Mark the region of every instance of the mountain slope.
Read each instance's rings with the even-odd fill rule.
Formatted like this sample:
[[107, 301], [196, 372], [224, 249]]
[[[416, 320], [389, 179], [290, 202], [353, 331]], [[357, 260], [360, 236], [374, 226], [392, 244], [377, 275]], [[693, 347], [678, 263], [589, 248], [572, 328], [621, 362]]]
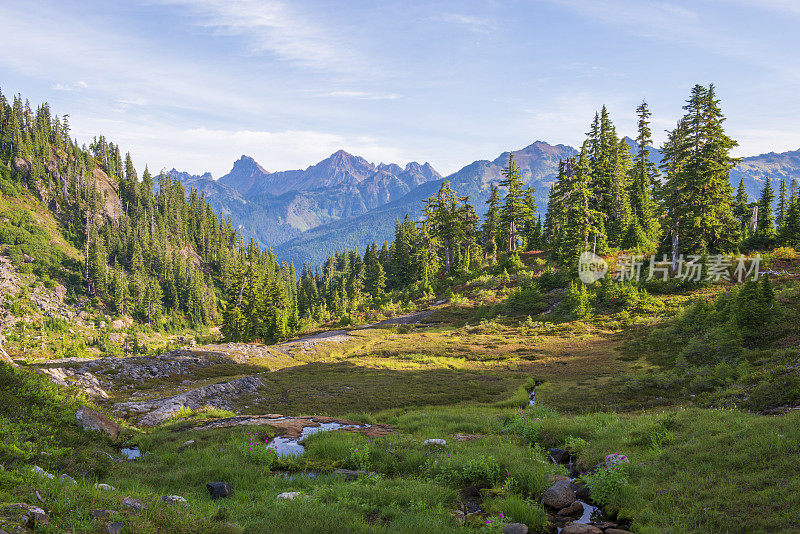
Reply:
[[266, 246], [277, 246], [315, 228], [344, 219], [351, 219], [402, 197], [423, 183], [442, 178], [429, 164], [409, 163], [404, 168], [394, 164], [381, 164], [377, 166], [361, 158], [340, 150], [324, 160], [304, 170], [294, 170], [269, 173], [250, 157], [243, 156], [233, 164], [232, 171], [215, 182], [209, 173], [199, 176], [173, 170], [166, 173], [182, 181], [185, 187], [193, 187], [204, 193], [216, 210], [232, 219], [234, 226], [239, 227], [246, 236], [255, 238]]

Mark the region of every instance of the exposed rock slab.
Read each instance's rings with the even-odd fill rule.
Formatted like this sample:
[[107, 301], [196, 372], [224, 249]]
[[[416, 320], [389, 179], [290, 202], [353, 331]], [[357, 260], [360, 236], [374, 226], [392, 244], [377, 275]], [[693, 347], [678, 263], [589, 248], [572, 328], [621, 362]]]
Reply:
[[[289, 417], [277, 414], [268, 414], [264, 415], [244, 415], [221, 419], [203, 424], [194, 428], [194, 430], [203, 430], [219, 428], [226, 428], [245, 425], [251, 426], [268, 425], [278, 430], [282, 437], [296, 439], [301, 438], [303, 429], [307, 427], [318, 427], [322, 424], [329, 423], [337, 423], [347, 426], [356, 426], [361, 424], [351, 421], [330, 417], [321, 416]], [[369, 436], [376, 437], [394, 433], [393, 429], [387, 425], [372, 425], [368, 427], [356, 428], [344, 428], [340, 430], [353, 431]]]
[[232, 400], [238, 397], [249, 394], [255, 394], [264, 383], [256, 376], [248, 376], [228, 382], [214, 384], [190, 390], [170, 397], [140, 401], [119, 403], [115, 405], [114, 410], [119, 413], [134, 416], [144, 414], [137, 422], [144, 426], [154, 426], [170, 418], [182, 408], [196, 409], [207, 405], [219, 408], [230, 409], [232, 405]]

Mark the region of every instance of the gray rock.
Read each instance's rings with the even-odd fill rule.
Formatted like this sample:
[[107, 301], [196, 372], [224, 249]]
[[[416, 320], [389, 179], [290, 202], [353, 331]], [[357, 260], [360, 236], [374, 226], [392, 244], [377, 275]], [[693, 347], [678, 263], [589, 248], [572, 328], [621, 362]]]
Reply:
[[134, 498], [128, 497], [123, 498], [123, 504], [128, 508], [132, 510], [141, 510], [145, 508], [144, 504], [141, 500]]
[[280, 494], [275, 497], [279, 500], [292, 500], [297, 498], [301, 496], [302, 492], [295, 491], [293, 492], [285, 492]]
[[171, 505], [178, 504], [185, 504], [188, 502], [183, 497], [176, 495], [168, 495], [170, 496], [166, 496], [162, 497], [163, 502], [164, 502]]
[[54, 479], [54, 475], [53, 475], [48, 472], [47, 472], [40, 467], [38, 466], [33, 466], [31, 470], [33, 473], [37, 474], [42, 477], [52, 480]]
[[565, 516], [580, 516], [584, 513], [584, 508], [581, 502], [577, 500], [568, 506], [558, 511], [558, 515]]
[[568, 452], [562, 449], [556, 448], [548, 448], [549, 455], [552, 461], [557, 464], [565, 464], [569, 462], [570, 456]]
[[431, 445], [442, 446], [442, 447], [446, 446], [446, 440], [442, 439], [425, 439], [427, 440], [423, 441], [423, 445]]
[[502, 534], [527, 534], [529, 529], [526, 524], [520, 523], [510, 523], [503, 526], [502, 531], [501, 529]]
[[208, 491], [212, 499], [224, 498], [228, 498], [232, 493], [232, 488], [228, 483], [224, 482], [213, 482], [206, 485]]
[[61, 481], [71, 485], [75, 485], [78, 483], [72, 477], [66, 474], [61, 474], [60, 477]]
[[111, 491], [115, 490], [116, 489], [112, 486], [104, 483], [95, 483], [94, 487], [97, 489]]
[[568, 480], [558, 480], [550, 488], [545, 491], [542, 497], [542, 502], [549, 507], [560, 510], [571, 505], [575, 500], [575, 496], [571, 484]]

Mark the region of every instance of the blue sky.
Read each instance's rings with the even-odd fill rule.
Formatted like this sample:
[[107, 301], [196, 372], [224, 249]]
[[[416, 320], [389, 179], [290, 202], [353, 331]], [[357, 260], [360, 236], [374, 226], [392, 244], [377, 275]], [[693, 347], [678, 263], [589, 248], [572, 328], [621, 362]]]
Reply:
[[82, 142], [101, 132], [131, 152], [138, 167], [173, 168], [222, 176], [241, 153], [251, 155], [269, 170], [308, 167], [341, 147], [375, 162], [427, 161], [446, 174], [478, 158], [492, 159], [504, 150], [522, 148], [535, 140], [578, 145], [596, 109], [606, 103], [621, 134], [634, 134], [636, 106], [644, 97], [652, 107], [657, 144], [681, 114], [681, 106], [693, 83], [716, 83], [730, 134], [741, 142], [737, 156], [800, 148], [800, 108], [797, 103], [800, 80], [800, 0], [714, 0], [676, 1], [620, 0], [445, 1], [360, 1], [150, 0], [139, 2], [1, 0], [0, 5], [0, 86], [5, 94], [20, 92], [34, 103], [48, 100], [56, 113], [69, 113], [74, 135]]

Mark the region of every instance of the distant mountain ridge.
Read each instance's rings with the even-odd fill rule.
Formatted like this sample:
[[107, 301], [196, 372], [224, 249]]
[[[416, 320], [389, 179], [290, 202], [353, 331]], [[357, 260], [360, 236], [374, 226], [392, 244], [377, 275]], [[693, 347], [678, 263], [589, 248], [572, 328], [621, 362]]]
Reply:
[[434, 180], [441, 180], [441, 175], [428, 163], [411, 162], [404, 167], [392, 163], [375, 165], [362, 158], [340, 150], [324, 160], [303, 170], [269, 172], [252, 158], [244, 155], [234, 162], [231, 171], [216, 181], [210, 174], [194, 175], [172, 169], [167, 174], [204, 193], [215, 209], [232, 219], [234, 226], [240, 227], [246, 236], [255, 238], [265, 245], [276, 246], [317, 227], [343, 219], [349, 219], [402, 197], [423, 183]]
[[[373, 164], [360, 157], [339, 150], [324, 160], [303, 170], [269, 172], [252, 158], [244, 155], [235, 162], [230, 172], [215, 182], [208, 172], [199, 176], [172, 170], [168, 174], [203, 192], [215, 208], [230, 218], [245, 234], [274, 249], [282, 260], [319, 265], [332, 251], [356, 248], [363, 251], [367, 244], [391, 239], [394, 229], [394, 222], [408, 214], [415, 219], [420, 218], [424, 200], [437, 192], [443, 180], [449, 180], [459, 195], [468, 196], [479, 215], [483, 215], [491, 184], [499, 183], [510, 153], [503, 152], [493, 160], [476, 160], [444, 178], [428, 163], [412, 162], [403, 167], [393, 163]], [[513, 153], [524, 181], [534, 190], [540, 213], [544, 214], [549, 188], [556, 179], [559, 161], [578, 154], [578, 150], [571, 146], [537, 141]], [[731, 182], [735, 188], [743, 178], [748, 193], [753, 199], [759, 195], [767, 172], [774, 179], [800, 179], [800, 150], [778, 154], [772, 153], [744, 158], [731, 174]], [[648, 147], [649, 158], [658, 165], [661, 160], [661, 151]], [[634, 140], [625, 138], [634, 153], [639, 149]]]

